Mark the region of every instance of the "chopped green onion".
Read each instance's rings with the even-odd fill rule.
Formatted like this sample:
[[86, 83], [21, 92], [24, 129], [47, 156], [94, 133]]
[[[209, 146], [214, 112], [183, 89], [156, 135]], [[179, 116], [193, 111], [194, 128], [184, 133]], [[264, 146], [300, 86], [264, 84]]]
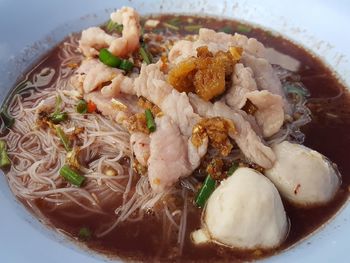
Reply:
[[127, 72], [131, 70], [133, 67], [134, 66], [133, 63], [128, 60], [124, 59], [121, 59], [115, 56], [110, 52], [106, 49], [104, 48], [100, 50], [99, 54], [99, 58], [101, 62], [108, 66], [118, 68], [123, 70]]
[[218, 30], [219, 32], [223, 32], [229, 34], [231, 34], [233, 32], [231, 27], [229, 26], [225, 26], [223, 27]]
[[146, 49], [146, 47], [141, 46], [140, 49], [140, 54], [143, 60], [146, 64], [151, 64], [151, 62], [152, 58], [151, 58], [149, 53]]
[[85, 114], [87, 111], [87, 102], [85, 100], [81, 99], [81, 101], [80, 99], [76, 107], [76, 111], [81, 114]]
[[92, 234], [90, 229], [86, 227], [82, 227], [79, 231], [78, 235], [80, 239], [85, 240], [89, 240], [91, 238]]
[[249, 33], [252, 29], [252, 28], [246, 25], [241, 24], [237, 25], [237, 26], [236, 30], [241, 33]]
[[54, 124], [58, 124], [59, 123], [67, 120], [68, 119], [68, 115], [67, 112], [54, 112], [54, 113], [50, 115], [50, 119]]
[[0, 140], [0, 168], [4, 168], [10, 166], [11, 164], [11, 162], [9, 158], [6, 150], [7, 146], [6, 147], [6, 142], [2, 140]]
[[6, 128], [11, 128], [13, 125], [15, 121], [15, 119], [11, 116], [9, 114], [6, 107], [3, 107], [0, 112], [0, 116]]
[[234, 162], [229, 169], [227, 173], [227, 176], [231, 176], [238, 168], [239, 167], [238, 163]]
[[65, 112], [61, 112], [60, 109], [62, 101], [61, 97], [57, 95], [55, 105], [55, 109], [53, 113], [49, 117], [51, 121], [55, 124], [57, 124], [68, 119], [68, 114]]
[[122, 62], [123, 61], [119, 58], [115, 56], [105, 48], [104, 48], [100, 50], [99, 55], [99, 60], [106, 65], [112, 67], [118, 68]]
[[172, 25], [179, 26], [181, 22], [181, 18], [179, 17], [174, 17], [170, 19], [166, 22]]
[[308, 90], [301, 86], [297, 84], [288, 84], [284, 86], [285, 91], [289, 94], [295, 94], [303, 98], [310, 96], [310, 94]]
[[66, 151], [68, 152], [72, 150], [70, 143], [70, 142], [67, 136], [61, 128], [60, 126], [55, 126], [56, 133], [59, 138], [60, 138], [61, 142], [63, 145]]
[[182, 20], [178, 17], [173, 17], [175, 18], [170, 19], [165, 22], [163, 22], [163, 25], [171, 29], [176, 30], [176, 31], [180, 29], [181, 21]]
[[123, 29], [123, 25], [116, 23], [111, 20], [109, 20], [106, 25], [106, 31], [109, 33], [117, 32], [118, 33], [122, 33]]
[[264, 32], [270, 37], [274, 37], [278, 36], [275, 32], [268, 30]]
[[177, 26], [170, 24], [166, 22], [163, 22], [163, 25], [168, 28], [173, 30], [178, 31], [180, 28]]
[[60, 111], [61, 104], [62, 102], [62, 98], [59, 96], [57, 96], [55, 102], [55, 109], [54, 114], [57, 113], [61, 112]]
[[147, 127], [150, 132], [154, 132], [156, 129], [156, 124], [153, 117], [152, 112], [148, 109], [146, 109], [145, 112], [146, 119], [146, 123]]
[[198, 32], [201, 27], [201, 25], [186, 25], [188, 26], [184, 26], [184, 29], [189, 32]]
[[59, 171], [60, 175], [66, 179], [69, 182], [74, 185], [79, 187], [82, 185], [86, 178], [83, 176], [79, 174], [68, 166], [69, 165], [63, 165]]
[[212, 193], [215, 189], [216, 181], [213, 179], [212, 179], [210, 175], [207, 175], [207, 176], [195, 199], [195, 202], [198, 207], [203, 208], [206, 202]]
[[125, 59], [124, 61], [123, 59], [119, 67], [119, 68], [127, 72], [131, 70], [133, 68], [134, 64], [128, 60]]

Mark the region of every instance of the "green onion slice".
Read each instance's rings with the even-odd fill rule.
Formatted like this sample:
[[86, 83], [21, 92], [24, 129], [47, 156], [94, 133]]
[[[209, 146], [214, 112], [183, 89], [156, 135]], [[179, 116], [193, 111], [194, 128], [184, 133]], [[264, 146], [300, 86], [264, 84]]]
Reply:
[[92, 234], [90, 229], [86, 227], [82, 227], [79, 231], [78, 235], [80, 239], [85, 240], [89, 240], [91, 238]]
[[198, 207], [203, 208], [208, 199], [215, 189], [216, 181], [213, 179], [212, 179], [210, 175], [207, 175], [207, 176], [195, 199], [195, 202]]
[[231, 176], [238, 168], [239, 167], [238, 163], [234, 162], [229, 169], [227, 173], [227, 176]]
[[63, 145], [66, 151], [68, 152], [72, 150], [70, 141], [69, 140], [67, 136], [61, 128], [60, 126], [55, 126], [56, 133], [59, 138], [60, 138], [61, 142]]
[[9, 114], [6, 107], [3, 107], [0, 112], [0, 117], [2, 120], [6, 128], [11, 128], [13, 125], [15, 121], [15, 119], [11, 116]]
[[0, 140], [0, 168], [4, 168], [10, 166], [11, 164], [11, 162], [9, 158], [7, 153], [7, 149], [6, 142], [2, 140]]
[[62, 98], [59, 96], [57, 96], [55, 102], [55, 109], [54, 114], [57, 113], [61, 112], [60, 111], [60, 109], [62, 102]]
[[123, 61], [119, 58], [115, 56], [105, 48], [104, 48], [99, 51], [99, 60], [106, 65], [112, 67], [118, 68], [122, 62]]
[[112, 32], [122, 33], [123, 29], [123, 25], [117, 23], [112, 21], [113, 20], [109, 20], [106, 25], [106, 29], [107, 33], [114, 33]]
[[81, 101], [80, 99], [76, 107], [76, 111], [81, 114], [85, 114], [86, 113], [88, 108], [87, 106], [87, 102], [85, 100], [81, 99]]
[[166, 23], [168, 22], [163, 22], [163, 25], [168, 28], [173, 30], [178, 31], [180, 28], [177, 26], [172, 24]]
[[68, 166], [69, 165], [63, 165], [59, 171], [60, 175], [65, 178], [65, 180], [76, 186], [81, 187], [86, 178], [83, 176], [79, 174]]
[[146, 64], [151, 64], [151, 62], [152, 58], [151, 58], [149, 53], [146, 49], [146, 47], [141, 46], [140, 49], [140, 54], [143, 60]]
[[179, 17], [174, 17], [170, 19], [167, 21], [167, 23], [175, 26], [179, 26], [181, 23], [181, 18]]
[[229, 26], [225, 26], [223, 27], [218, 30], [219, 32], [223, 32], [229, 34], [233, 33], [232, 28]]
[[238, 32], [243, 33], [247, 33], [251, 32], [252, 28], [249, 26], [241, 24], [239, 24], [236, 29]]
[[55, 109], [53, 113], [50, 116], [50, 120], [55, 124], [57, 124], [68, 119], [68, 114], [65, 112], [61, 112], [60, 107], [61, 109], [62, 99], [59, 95], [58, 97], [57, 95], [55, 105]]
[[51, 114], [50, 119], [54, 124], [58, 124], [59, 123], [67, 120], [68, 119], [68, 115], [67, 112], [53, 112], [55, 113]]
[[2, 151], [6, 150], [7, 146], [6, 147], [6, 142], [4, 140], [0, 140], [0, 152], [4, 152]]
[[134, 64], [128, 60], [122, 60], [121, 64], [120, 64], [119, 68], [127, 72], [128, 72], [133, 68]]
[[198, 32], [201, 27], [201, 25], [186, 25], [188, 26], [184, 26], [184, 29], [189, 32]]
[[156, 129], [156, 124], [153, 117], [152, 112], [148, 109], [146, 109], [145, 112], [146, 119], [146, 123], [147, 127], [150, 132], [154, 132]]
[[305, 98], [309, 96], [310, 96], [310, 92], [308, 90], [301, 86], [297, 84], [288, 84], [284, 86], [284, 88], [287, 94], [295, 94], [301, 97], [301, 98]]

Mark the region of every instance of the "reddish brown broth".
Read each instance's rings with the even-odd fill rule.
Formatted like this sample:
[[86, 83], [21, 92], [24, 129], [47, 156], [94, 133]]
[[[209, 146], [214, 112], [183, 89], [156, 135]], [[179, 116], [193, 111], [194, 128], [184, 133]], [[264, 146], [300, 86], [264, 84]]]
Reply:
[[[311, 93], [308, 105], [312, 112], [312, 122], [301, 129], [306, 134], [305, 145], [320, 152], [337, 164], [342, 176], [342, 184], [333, 201], [326, 205], [315, 208], [298, 208], [284, 201], [285, 208], [291, 223], [290, 232], [286, 240], [278, 249], [271, 251], [252, 251], [248, 252], [233, 250], [211, 244], [202, 246], [194, 246], [189, 237], [192, 231], [199, 228], [201, 211], [190, 204], [191, 208], [188, 217], [185, 246], [181, 257], [173, 257], [174, 245], [169, 245], [163, 238], [161, 224], [161, 220], [151, 215], [141, 222], [121, 224], [105, 237], [92, 239], [85, 242], [88, 247], [97, 251], [127, 259], [150, 261], [227, 261], [231, 262], [251, 259], [268, 256], [287, 248], [315, 230], [332, 217], [346, 201], [349, 195], [350, 173], [350, 163], [347, 158], [350, 147], [350, 97], [344, 86], [333, 76], [331, 71], [319, 60], [300, 47], [281, 37], [275, 36], [268, 32], [258, 28], [246, 29], [245, 34], [251, 37], [255, 37], [268, 47], [271, 47], [300, 61], [301, 67], [298, 73], [301, 77], [301, 80]], [[43, 200], [37, 200], [37, 205], [55, 228], [62, 229], [72, 237], [76, 238], [80, 228], [84, 226], [89, 227], [93, 232], [102, 225], [114, 219], [112, 207], [106, 209], [111, 215], [90, 215], [84, 218], [72, 218], [62, 213], [70, 212], [79, 213], [80, 208], [73, 205], [64, 209], [53, 209]], [[191, 17], [193, 25], [199, 25], [217, 30], [227, 27], [231, 28], [233, 33], [238, 28], [242, 29], [241, 24], [235, 21], [210, 18]], [[57, 56], [60, 45], [46, 56], [47, 60], [38, 69], [45, 67], [58, 67]], [[183, 28], [190, 17], [182, 16], [177, 23], [181, 30], [175, 33], [188, 34]], [[169, 21], [174, 16], [162, 16], [156, 18], [162, 21]], [[155, 31], [165, 31], [160, 24]], [[334, 99], [340, 92], [342, 95]], [[332, 114], [337, 115], [337, 119]]]

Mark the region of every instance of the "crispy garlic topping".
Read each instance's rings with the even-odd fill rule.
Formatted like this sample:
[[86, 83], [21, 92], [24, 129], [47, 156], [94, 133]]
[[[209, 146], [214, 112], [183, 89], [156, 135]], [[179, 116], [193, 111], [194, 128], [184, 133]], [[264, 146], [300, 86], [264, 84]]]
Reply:
[[142, 97], [140, 97], [137, 103], [139, 107], [144, 109], [148, 109], [152, 112], [153, 116], [155, 116], [159, 117], [163, 115], [163, 114], [160, 108], [156, 105], [146, 99]]
[[219, 51], [214, 54], [208, 50], [208, 46], [203, 46], [198, 48], [197, 49], [197, 57], [191, 57], [180, 62], [171, 69], [168, 75], [168, 82], [176, 89], [180, 92], [194, 92], [199, 95], [203, 99], [208, 101], [215, 97], [224, 93], [226, 86], [226, 79], [232, 75], [234, 69], [234, 65], [239, 61], [242, 53], [242, 49], [237, 47], [231, 47], [228, 52]]
[[192, 133], [192, 142], [197, 148], [201, 145], [206, 137], [210, 138], [209, 139], [209, 143], [215, 148], [219, 150], [222, 156], [226, 156], [232, 151], [233, 146], [229, 138], [229, 133], [237, 133], [236, 129], [232, 121], [219, 117], [215, 117], [213, 118], [204, 118], [194, 126]]

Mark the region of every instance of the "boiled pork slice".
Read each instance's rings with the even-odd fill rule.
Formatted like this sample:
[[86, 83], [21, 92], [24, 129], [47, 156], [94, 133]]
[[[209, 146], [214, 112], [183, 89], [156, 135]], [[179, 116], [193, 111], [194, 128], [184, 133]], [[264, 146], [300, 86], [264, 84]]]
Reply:
[[253, 162], [265, 168], [271, 168], [275, 160], [275, 156], [271, 148], [265, 145], [261, 139], [254, 131], [251, 126], [249, 122], [244, 119], [241, 114], [240, 114], [221, 102], [212, 103], [204, 101], [194, 94], [189, 94], [191, 104], [195, 110], [200, 116], [207, 117], [220, 117], [232, 120], [236, 128], [237, 132], [228, 135], [234, 139], [241, 150], [246, 157]]

